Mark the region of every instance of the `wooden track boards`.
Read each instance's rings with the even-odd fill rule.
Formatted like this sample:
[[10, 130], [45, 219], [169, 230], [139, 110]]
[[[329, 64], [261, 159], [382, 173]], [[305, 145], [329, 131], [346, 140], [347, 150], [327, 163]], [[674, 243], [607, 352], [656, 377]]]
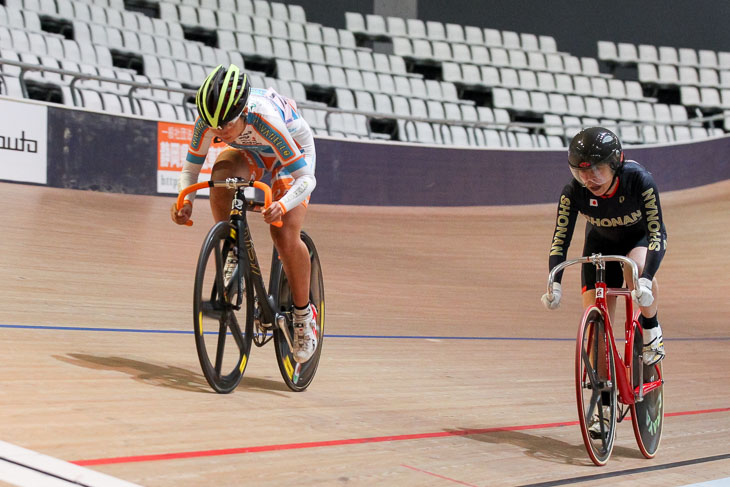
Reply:
[[[578, 269], [566, 271], [563, 307], [550, 313], [539, 304], [547, 276], [547, 262], [555, 205], [494, 208], [391, 208], [312, 206], [305, 227], [317, 243], [324, 271], [327, 302], [326, 337], [321, 366], [308, 392], [290, 393], [279, 376], [272, 345], [254, 350], [242, 384], [231, 396], [214, 395], [202, 378], [193, 342], [191, 307], [195, 260], [211, 220], [205, 199], [196, 201], [193, 228], [175, 226], [168, 217], [170, 198], [107, 194], [0, 183], [0, 289], [2, 370], [0, 411], [2, 440], [146, 486], [392, 485], [396, 486], [521, 485], [603, 475], [577, 485], [682, 485], [730, 476], [727, 440], [730, 428], [728, 329], [724, 310], [728, 301], [730, 182], [662, 195], [670, 248], [657, 276], [661, 287], [660, 319], [667, 339], [665, 436], [655, 460], [641, 458], [629, 423], [620, 424], [616, 449], [607, 467], [594, 468], [584, 451], [578, 427], [573, 386], [573, 351], [580, 310]], [[261, 267], [268, 269], [271, 246], [264, 224], [251, 214]], [[577, 257], [583, 244], [581, 222], [569, 254]]]

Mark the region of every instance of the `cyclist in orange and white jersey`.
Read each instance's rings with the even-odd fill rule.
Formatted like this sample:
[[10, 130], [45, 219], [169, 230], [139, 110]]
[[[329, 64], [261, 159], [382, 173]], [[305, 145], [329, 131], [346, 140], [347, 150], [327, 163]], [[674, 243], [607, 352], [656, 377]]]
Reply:
[[[274, 202], [262, 213], [267, 224], [281, 220], [284, 224], [279, 228], [271, 226], [270, 232], [292, 290], [294, 325], [293, 356], [299, 362], [305, 362], [313, 355], [317, 345], [316, 326], [316, 309], [309, 301], [310, 261], [308, 251], [300, 236], [310, 196], [316, 185], [315, 171], [316, 155], [312, 131], [306, 121], [300, 116], [295, 102], [271, 89], [253, 89], [247, 76], [234, 64], [227, 68], [221, 65], [213, 70], [204, 81], [197, 92], [196, 101], [199, 117], [196, 121], [186, 160], [183, 166], [178, 185], [179, 190], [196, 183], [212, 142], [216, 137], [229, 146], [217, 156], [212, 171], [212, 180], [240, 177], [252, 180], [260, 180], [266, 172], [271, 174], [272, 198]], [[210, 188], [210, 205], [215, 221], [227, 221], [234, 191], [225, 188]], [[186, 196], [185, 204], [179, 210], [173, 205], [171, 215], [174, 222], [182, 225], [191, 218], [194, 199], [193, 193]], [[237, 263], [232, 253], [227, 260], [225, 272], [229, 278]]]

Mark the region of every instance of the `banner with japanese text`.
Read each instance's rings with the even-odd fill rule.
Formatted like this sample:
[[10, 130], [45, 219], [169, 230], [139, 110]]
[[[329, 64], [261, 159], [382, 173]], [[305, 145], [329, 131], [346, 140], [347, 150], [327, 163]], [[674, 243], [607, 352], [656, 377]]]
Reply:
[[[193, 124], [158, 122], [158, 148], [157, 189], [158, 193], [177, 194], [179, 174], [186, 158], [188, 149], [193, 133]], [[226, 148], [225, 144], [221, 142], [212, 144], [200, 174], [199, 181], [209, 180], [212, 166], [220, 152]], [[198, 194], [208, 194], [208, 189], [199, 190]]]

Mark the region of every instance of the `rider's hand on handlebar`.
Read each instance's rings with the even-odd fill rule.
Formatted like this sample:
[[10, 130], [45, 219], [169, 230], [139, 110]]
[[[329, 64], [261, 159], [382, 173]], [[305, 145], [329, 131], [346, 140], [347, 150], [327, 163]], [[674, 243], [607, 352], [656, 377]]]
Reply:
[[192, 212], [192, 204], [189, 200], [185, 200], [182, 208], [178, 210], [177, 203], [173, 203], [171, 210], [171, 217], [173, 221], [179, 225], [182, 225], [186, 223], [190, 220]]
[[654, 298], [652, 292], [652, 282], [650, 279], [641, 277], [638, 281], [638, 285], [632, 292], [632, 296], [634, 300], [638, 303], [640, 307], [645, 307], [650, 306], [653, 302]]
[[275, 201], [265, 210], [263, 212], [264, 219], [267, 224], [271, 224], [280, 221], [284, 213], [281, 203]]
[[557, 309], [560, 305], [561, 296], [562, 296], [561, 284], [557, 282], [553, 282], [553, 292], [552, 299], [550, 299], [550, 295], [547, 293], [544, 294], [541, 299], [543, 304], [547, 309], [552, 310]]

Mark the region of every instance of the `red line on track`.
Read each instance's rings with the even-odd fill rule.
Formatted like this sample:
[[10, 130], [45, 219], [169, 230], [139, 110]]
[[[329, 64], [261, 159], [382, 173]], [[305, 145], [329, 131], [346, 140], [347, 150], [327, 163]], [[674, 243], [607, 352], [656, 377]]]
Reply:
[[[291, 450], [373, 443], [403, 441], [436, 438], [475, 435], [498, 432], [540, 429], [578, 425], [577, 421], [498, 427], [479, 429], [470, 429], [427, 433], [358, 438], [311, 442], [222, 449], [146, 455], [79, 460], [69, 462], [81, 466], [87, 466], [143, 462], [241, 454], [276, 451]], [[708, 409], [703, 410], [666, 413], [665, 416], [678, 416], [726, 412], [730, 412], [730, 407], [726, 408]]]
[[675, 416], [693, 415], [700, 414], [707, 414], [711, 413], [726, 412], [730, 411], [730, 407], [726, 408], [708, 409], [704, 410], [688, 411], [669, 413], [665, 413], [665, 415], [670, 417]]

